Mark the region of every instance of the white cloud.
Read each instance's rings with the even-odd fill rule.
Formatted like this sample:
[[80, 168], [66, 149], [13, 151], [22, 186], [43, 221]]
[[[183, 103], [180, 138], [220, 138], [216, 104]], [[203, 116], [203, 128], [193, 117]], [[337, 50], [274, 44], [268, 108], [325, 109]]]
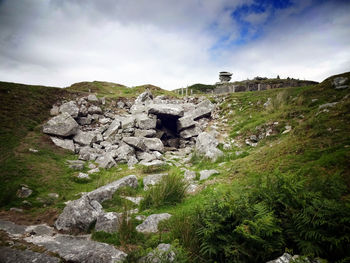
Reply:
[[[136, 2], [124, 0], [116, 1], [103, 0], [99, 1], [53, 1], [27, 0], [20, 3], [7, 0], [0, 5], [0, 80], [27, 83], [57, 86], [67, 86], [75, 82], [89, 80], [97, 80], [110, 81], [132, 86], [149, 83], [168, 89], [172, 89], [196, 83], [215, 83], [220, 70], [232, 70], [235, 77], [242, 79], [259, 75], [273, 76], [278, 75], [321, 80], [327, 74], [337, 73], [348, 67], [350, 58], [347, 29], [350, 24], [346, 9], [332, 7], [325, 18], [320, 17], [313, 23], [291, 18], [296, 10], [282, 10], [276, 18], [276, 23], [265, 29], [266, 36], [244, 46], [223, 50], [217, 49], [214, 54], [211, 49], [222, 36], [231, 35], [230, 41], [238, 37], [239, 27], [230, 14], [243, 0], [233, 2], [229, 0], [207, 1], [184, 0], [174, 1], [151, 1], [141, 0]], [[259, 23], [267, 18], [261, 17], [246, 17], [253, 23]], [[318, 31], [314, 26], [321, 27]]]

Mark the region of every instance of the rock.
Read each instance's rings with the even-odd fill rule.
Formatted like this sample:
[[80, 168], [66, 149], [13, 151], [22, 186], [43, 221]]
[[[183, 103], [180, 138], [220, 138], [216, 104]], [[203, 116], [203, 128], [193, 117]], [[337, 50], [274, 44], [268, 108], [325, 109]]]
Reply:
[[285, 125], [285, 130], [281, 133], [284, 134], [289, 133], [292, 129], [292, 127], [288, 125], [286, 127]]
[[23, 209], [14, 207], [11, 207], [10, 210], [11, 211], [19, 213], [22, 213], [23, 211]]
[[12, 222], [5, 220], [0, 219], [0, 229], [3, 230], [8, 233], [9, 236], [14, 238], [18, 238], [24, 234], [26, 229], [26, 226], [22, 225], [18, 225]]
[[266, 263], [287, 263], [291, 262], [292, 258], [292, 256], [290, 254], [286, 253], [285, 252], [282, 256], [274, 260], [269, 261]]
[[146, 152], [137, 152], [136, 155], [137, 155], [137, 159], [143, 161], [149, 162], [157, 159], [157, 156], [154, 154]]
[[161, 152], [165, 151], [164, 150], [164, 146], [161, 140], [157, 138], [144, 138], [143, 140], [145, 147], [146, 145], [146, 150], [150, 151], [151, 150]]
[[57, 234], [53, 236], [30, 236], [24, 239], [27, 241], [34, 244], [39, 246], [43, 246], [47, 250], [53, 253], [57, 254], [67, 262], [102, 263], [120, 262], [124, 262], [127, 254], [115, 248], [114, 246], [103, 243], [93, 241], [88, 238], [88, 236], [74, 236]]
[[109, 233], [117, 232], [121, 221], [121, 214], [120, 214], [113, 212], [109, 212], [107, 213], [103, 213], [98, 216], [96, 221], [95, 230], [98, 231], [103, 231]]
[[22, 186], [21, 188], [17, 190], [17, 194], [16, 192], [17, 197], [22, 198], [26, 198], [30, 196], [33, 192], [32, 190], [25, 186]]
[[66, 137], [71, 135], [75, 135], [77, 133], [79, 125], [78, 124], [68, 113], [65, 112], [49, 120], [43, 127], [43, 131], [44, 133]]
[[93, 105], [91, 105], [88, 109], [88, 113], [91, 114], [102, 114], [102, 109], [100, 107]]
[[130, 157], [135, 155], [135, 151], [134, 148], [126, 144], [124, 144], [115, 151], [115, 159], [117, 162], [121, 162], [126, 163], [129, 161]]
[[75, 170], [83, 170], [84, 168], [85, 162], [80, 160], [68, 160], [67, 163], [68, 161], [69, 165], [68, 167]]
[[83, 146], [91, 146], [92, 144], [92, 143], [96, 142], [96, 136], [97, 138], [96, 132], [92, 131], [89, 131], [85, 132], [80, 130], [79, 129], [77, 133], [73, 138], [74, 142], [75, 142]]
[[86, 147], [82, 147], [79, 152], [79, 159], [81, 160], [90, 161], [95, 161], [99, 154], [97, 150], [97, 149], [92, 148], [88, 146], [84, 146]]
[[100, 168], [108, 169], [115, 166], [116, 164], [115, 159], [114, 161], [113, 157], [111, 153], [105, 153], [105, 154], [100, 156], [96, 159], [96, 163], [98, 163]]
[[168, 175], [168, 173], [162, 173], [160, 174], [152, 174], [144, 177], [143, 180], [144, 189], [145, 191], [149, 189], [149, 187], [157, 184], [161, 181], [163, 177]]
[[177, 121], [177, 127], [178, 131], [180, 131], [184, 129], [189, 128], [195, 125], [197, 123], [193, 120], [193, 116], [186, 116], [179, 118]]
[[89, 163], [88, 166], [89, 169], [93, 169], [96, 168], [96, 165], [92, 163]]
[[103, 124], [103, 125], [107, 124], [111, 122], [111, 119], [107, 118], [104, 117], [104, 118], [99, 119], [99, 123]]
[[147, 167], [154, 168], [155, 168], [165, 165], [165, 162], [160, 160], [154, 160], [150, 162], [145, 161], [141, 161], [140, 164]]
[[61, 259], [45, 254], [38, 253], [30, 250], [19, 250], [7, 247], [0, 247], [0, 262], [5, 263], [16, 263], [25, 262], [46, 263], [59, 263]]
[[128, 161], [127, 164], [129, 168], [133, 167], [134, 165], [138, 163], [138, 159], [134, 156], [131, 156]]
[[79, 109], [79, 116], [85, 117], [88, 116], [88, 109], [85, 105], [81, 105]]
[[139, 203], [145, 198], [141, 197], [133, 197], [125, 196], [121, 196], [121, 197], [130, 201], [137, 205], [141, 204]]
[[218, 141], [210, 134], [206, 132], [203, 132], [198, 135], [195, 148], [198, 153], [214, 161], [219, 157], [223, 155], [222, 151], [216, 148], [218, 144]]
[[77, 105], [74, 101], [70, 101], [70, 102], [65, 103], [60, 106], [59, 111], [62, 113], [68, 113], [71, 117], [76, 118], [77, 118], [79, 113], [79, 109]]
[[178, 118], [184, 116], [184, 112], [183, 108], [179, 105], [173, 104], [150, 104], [149, 107], [148, 113], [149, 113], [157, 115], [166, 115], [176, 117]]
[[62, 139], [55, 137], [51, 137], [50, 135], [50, 138], [55, 145], [61, 148], [75, 152], [75, 147], [73, 141], [74, 140], [66, 139]]
[[196, 172], [188, 170], [185, 170], [184, 176], [185, 180], [190, 181], [194, 180], [196, 177]]
[[334, 107], [337, 103], [338, 105], [338, 102], [335, 102], [331, 103], [326, 103], [319, 106], [319, 109], [323, 109], [331, 107]]
[[98, 168], [94, 168], [86, 172], [89, 174], [92, 174], [100, 172], [100, 169]]
[[271, 105], [272, 101], [271, 97], [270, 99], [269, 97], [267, 100], [263, 105], [265, 108]]
[[144, 142], [143, 138], [135, 137], [123, 137], [123, 141], [134, 148], [142, 151], [146, 151], [147, 149], [147, 148]]
[[156, 134], [156, 130], [150, 129], [152, 130], [145, 130], [135, 129], [134, 136], [137, 137], [154, 137]]
[[147, 217], [144, 222], [136, 227], [136, 229], [138, 232], [145, 233], [154, 233], [158, 232], [158, 225], [160, 221], [169, 219], [171, 216], [171, 215], [167, 213], [164, 213], [160, 214], [153, 214]]
[[257, 142], [253, 142], [248, 139], [247, 140], [246, 138], [245, 143], [250, 146], [255, 147], [257, 146]]
[[135, 126], [135, 122], [136, 120], [134, 116], [129, 116], [125, 117], [119, 117], [120, 122], [121, 120], [121, 125], [122, 129], [134, 128], [133, 127]]
[[135, 118], [136, 118], [136, 124], [139, 129], [147, 130], [151, 129], [155, 129], [156, 127], [156, 122], [157, 122], [156, 118], [151, 118], [146, 114], [137, 114]]
[[181, 131], [179, 135], [182, 138], [187, 139], [198, 135], [201, 131], [198, 127], [194, 127], [192, 128], [186, 129]]
[[54, 105], [51, 109], [50, 111], [50, 115], [53, 116], [55, 116], [59, 114], [59, 107]]
[[150, 91], [146, 91], [142, 93], [136, 98], [138, 99], [136, 99], [134, 104], [146, 104], [153, 100], [153, 96], [151, 92]]
[[78, 119], [78, 123], [81, 125], [90, 125], [92, 123], [92, 119], [91, 115], [86, 116], [88, 117], [79, 117]]
[[40, 152], [36, 149], [30, 148], [28, 150], [31, 152], [36, 153]]
[[121, 128], [121, 123], [119, 119], [115, 119], [110, 125], [109, 127], [103, 134], [105, 140], [107, 139], [118, 132], [118, 129]]
[[189, 112], [187, 116], [189, 116], [194, 120], [196, 120], [205, 117], [210, 116], [212, 111], [213, 110], [215, 106], [208, 100], [204, 100], [203, 102], [199, 103], [196, 107], [194, 111]]
[[117, 105], [117, 108], [121, 109], [125, 107], [125, 103], [122, 101], [118, 101], [116, 105]]
[[106, 200], [108, 200], [112, 198], [114, 193], [120, 188], [126, 186], [133, 187], [131, 188], [136, 188], [138, 184], [137, 179], [135, 175], [130, 175], [123, 178], [106, 185], [86, 194], [86, 196], [90, 198], [90, 200], [95, 200], [101, 203], [102, 202]]
[[90, 94], [89, 96], [88, 94], [87, 100], [91, 102], [98, 102], [98, 99], [96, 95], [94, 94]]
[[80, 179], [90, 179], [89, 175], [85, 173], [80, 172], [77, 177]]
[[189, 194], [193, 194], [197, 191], [198, 187], [198, 185], [194, 183], [191, 183], [191, 185], [190, 183], [186, 189], [186, 193]]
[[335, 89], [342, 90], [340, 89], [345, 89], [349, 87], [349, 85], [346, 85], [346, 83], [348, 80], [348, 78], [346, 77], [337, 77], [333, 79], [333, 87], [334, 85]]
[[169, 262], [175, 262], [176, 258], [176, 255], [174, 251], [172, 250], [171, 249], [171, 245], [169, 244], [162, 243], [158, 245], [157, 248], [147, 254], [148, 255], [144, 257], [138, 262], [143, 263], [150, 262], [154, 263]]
[[63, 211], [59, 216], [55, 223], [55, 227], [59, 230], [63, 230], [67, 231], [74, 230], [87, 231], [89, 227], [97, 218], [102, 212], [102, 208], [101, 204], [97, 201], [92, 199], [86, 195], [77, 200], [71, 201], [66, 205]]
[[48, 197], [52, 198], [57, 199], [59, 198], [59, 194], [55, 193], [48, 193]]
[[213, 170], [203, 170], [199, 172], [200, 174], [200, 179], [198, 180], [202, 181], [200, 180], [205, 180], [209, 178], [210, 176], [214, 174], [218, 174], [219, 172], [217, 170], [211, 169]]

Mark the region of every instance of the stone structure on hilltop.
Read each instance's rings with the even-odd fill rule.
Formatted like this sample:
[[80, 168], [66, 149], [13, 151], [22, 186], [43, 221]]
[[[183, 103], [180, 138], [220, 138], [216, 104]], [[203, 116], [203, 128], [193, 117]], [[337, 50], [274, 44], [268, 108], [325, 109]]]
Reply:
[[272, 89], [291, 87], [296, 87], [319, 84], [317, 82], [311, 81], [299, 80], [291, 78], [283, 79], [270, 79], [261, 77], [257, 77], [252, 80], [248, 80], [236, 82], [230, 82], [232, 73], [228, 72], [220, 72], [219, 75], [220, 82], [215, 83], [216, 87], [213, 91], [213, 93], [217, 94], [232, 93], [236, 92], [257, 91]]

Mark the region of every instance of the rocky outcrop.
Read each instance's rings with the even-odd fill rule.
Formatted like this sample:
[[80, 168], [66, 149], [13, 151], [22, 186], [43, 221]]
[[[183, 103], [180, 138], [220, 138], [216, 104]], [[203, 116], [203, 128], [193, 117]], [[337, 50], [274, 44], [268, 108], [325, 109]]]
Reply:
[[71, 135], [75, 135], [77, 133], [79, 125], [78, 124], [67, 112], [65, 112], [49, 120], [43, 127], [43, 131], [44, 133], [54, 135], [66, 137]]
[[74, 140], [67, 139], [63, 139], [55, 137], [50, 137], [53, 143], [57, 146], [64, 149], [69, 150], [73, 152], [75, 152], [75, 147], [73, 141]]
[[67, 204], [63, 211], [59, 216], [55, 223], [55, 227], [59, 230], [71, 231], [74, 230], [82, 231], [86, 231], [93, 222], [95, 222], [100, 215], [103, 214], [101, 203], [106, 200], [111, 199], [114, 193], [120, 188], [124, 186], [137, 187], [137, 181], [136, 176], [130, 175], [121, 179], [99, 188], [82, 196], [81, 198], [77, 200], [71, 201]]
[[59, 263], [61, 259], [46, 254], [42, 254], [28, 250], [23, 250], [15, 249], [7, 247], [0, 247], [0, 262], [5, 263], [14, 263], [25, 262], [46, 263]]

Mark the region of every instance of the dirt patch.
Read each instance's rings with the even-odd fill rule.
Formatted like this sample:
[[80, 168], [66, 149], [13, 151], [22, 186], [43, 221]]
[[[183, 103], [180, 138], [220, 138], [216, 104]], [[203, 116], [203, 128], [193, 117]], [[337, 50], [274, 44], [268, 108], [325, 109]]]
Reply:
[[51, 226], [53, 226], [53, 225], [59, 214], [59, 210], [54, 208], [50, 208], [52, 209], [47, 209], [46, 211], [36, 215], [23, 213], [19, 213], [14, 211], [3, 211], [5, 210], [0, 211], [0, 218], [4, 220], [6, 220], [22, 225], [28, 225], [41, 224], [45, 223]]

